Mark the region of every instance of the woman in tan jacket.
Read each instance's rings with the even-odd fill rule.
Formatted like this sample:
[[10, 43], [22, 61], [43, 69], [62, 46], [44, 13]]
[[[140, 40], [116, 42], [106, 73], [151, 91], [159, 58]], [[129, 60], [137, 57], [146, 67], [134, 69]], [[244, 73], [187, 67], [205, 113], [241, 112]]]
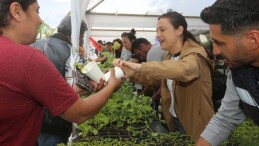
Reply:
[[132, 81], [151, 87], [155, 87], [160, 86], [161, 89], [162, 105], [163, 112], [169, 131], [172, 132], [176, 130], [191, 136], [194, 141], [196, 141], [214, 113], [213, 106], [211, 98], [212, 94], [212, 89], [211, 74], [213, 67], [214, 60], [209, 55], [203, 47], [199, 45], [195, 38], [191, 33], [187, 31], [187, 24], [185, 18], [180, 14], [174, 11], [169, 11], [158, 18], [157, 29], [157, 34], [156, 36], [160, 43], [162, 49], [168, 51], [168, 53], [163, 62], [159, 62], [153, 61], [140, 64], [125, 61], [118, 59], [114, 60], [114, 65], [118, 65], [124, 70], [126, 77], [130, 77]]

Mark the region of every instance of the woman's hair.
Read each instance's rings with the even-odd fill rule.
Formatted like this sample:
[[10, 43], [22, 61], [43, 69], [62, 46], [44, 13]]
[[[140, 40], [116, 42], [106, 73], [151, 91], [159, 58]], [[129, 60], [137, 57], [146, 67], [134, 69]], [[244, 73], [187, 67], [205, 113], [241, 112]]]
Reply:
[[107, 45], [112, 46], [112, 42], [108, 41], [108, 43], [107, 41], [105, 45]]
[[190, 33], [187, 29], [187, 23], [184, 17], [184, 16], [179, 13], [175, 11], [172, 11], [170, 8], [167, 12], [167, 13], [161, 15], [158, 19], [159, 21], [161, 18], [165, 18], [169, 19], [170, 22], [172, 26], [176, 29], [180, 26], [184, 27], [183, 28], [183, 35], [182, 33], [183, 39], [183, 43], [188, 39], [190, 39], [197, 43], [198, 43], [198, 42], [192, 33]]
[[131, 49], [132, 53], [135, 53], [136, 50], [140, 50], [141, 48], [141, 44], [150, 45], [151, 43], [145, 38], [137, 38], [132, 44]]
[[[9, 10], [10, 12], [10, 5], [14, 2], [15, 2], [19, 3], [24, 11], [26, 11], [30, 5], [37, 1], [38, 0], [0, 0], [0, 28], [9, 25], [11, 17]], [[1, 35], [1, 30], [0, 33]]]
[[203, 9], [200, 16], [203, 21], [208, 24], [213, 24], [220, 25], [222, 35], [223, 34], [228, 34], [230, 35], [237, 34], [248, 29], [254, 28], [255, 29], [259, 30], [259, 1], [257, 0], [227, 0], [229, 1], [223, 0], [218, 0], [211, 6], [207, 7]]
[[[68, 15], [64, 17], [60, 23], [58, 27], [57, 32], [62, 33], [62, 34], [67, 36], [71, 36], [72, 29], [71, 22], [71, 16]], [[80, 34], [83, 34], [87, 29], [86, 23], [83, 21], [82, 21], [80, 29]]]
[[[183, 40], [183, 44], [187, 39], [190, 39], [197, 43], [198, 44], [200, 44], [196, 39], [192, 33], [187, 30], [187, 23], [184, 17], [184, 16], [177, 12], [176, 11], [168, 10], [168, 12], [160, 16], [158, 19], [159, 21], [161, 18], [165, 18], [169, 19], [170, 22], [175, 29], [176, 29], [180, 26], [184, 27], [183, 28], [183, 32], [182, 36]], [[203, 47], [208, 55], [209, 58], [211, 59], [215, 58], [214, 57], [213, 53], [209, 51]]]
[[134, 42], [136, 39], [136, 35], [135, 37], [136, 32], [135, 29], [133, 29], [129, 32], [125, 32], [121, 34], [121, 37], [126, 37], [132, 42]]

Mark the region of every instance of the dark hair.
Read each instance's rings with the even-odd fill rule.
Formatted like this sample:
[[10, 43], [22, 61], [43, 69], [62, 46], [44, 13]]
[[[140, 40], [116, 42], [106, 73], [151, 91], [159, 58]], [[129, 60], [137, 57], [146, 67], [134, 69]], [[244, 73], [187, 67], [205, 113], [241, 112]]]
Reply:
[[202, 10], [201, 15], [200, 14], [202, 20], [206, 23], [211, 24], [219, 24], [221, 28], [221, 33], [224, 34], [236, 34], [241, 32], [250, 28], [254, 28], [259, 29], [259, 1], [257, 0], [217, 0], [212, 6], [206, 7], [206, 8]]
[[128, 32], [123, 32], [121, 35], [121, 37], [125, 36]]
[[167, 13], [161, 15], [158, 19], [159, 21], [161, 18], [165, 18], [169, 19], [170, 22], [175, 29], [176, 29], [180, 26], [184, 27], [183, 28], [183, 35], [182, 33], [183, 39], [183, 44], [188, 38], [190, 39], [197, 43], [198, 43], [198, 42], [192, 33], [187, 30], [187, 23], [184, 17], [184, 16], [179, 13], [175, 11], [173, 11], [169, 9], [167, 12]]
[[[62, 33], [62, 34], [67, 36], [71, 36], [72, 29], [71, 24], [71, 16], [68, 15], [64, 17], [60, 23], [58, 27], [57, 32]], [[83, 21], [82, 21], [80, 29], [80, 34], [83, 34], [87, 29], [86, 23]]]
[[109, 41], [108, 43], [107, 41], [105, 45], [110, 45], [111, 47], [112, 44], [113, 43]]
[[138, 38], [132, 43], [131, 50], [134, 54], [134, 51], [140, 49], [140, 45], [142, 44], [149, 45], [151, 44], [147, 39], [143, 38]]
[[136, 32], [135, 29], [131, 29], [131, 31], [129, 33], [125, 32], [121, 34], [121, 37], [126, 37], [132, 42], [134, 42], [136, 39], [136, 35], [135, 37]]
[[97, 43], [99, 43], [103, 45], [103, 41], [102, 40], [98, 40]]
[[[0, 27], [4, 27], [8, 25], [9, 25], [11, 16], [10, 15], [10, 5], [14, 2], [15, 2], [19, 3], [24, 11], [26, 11], [30, 5], [37, 1], [38, 0], [0, 0]], [[1, 35], [1, 31], [0, 33]]]

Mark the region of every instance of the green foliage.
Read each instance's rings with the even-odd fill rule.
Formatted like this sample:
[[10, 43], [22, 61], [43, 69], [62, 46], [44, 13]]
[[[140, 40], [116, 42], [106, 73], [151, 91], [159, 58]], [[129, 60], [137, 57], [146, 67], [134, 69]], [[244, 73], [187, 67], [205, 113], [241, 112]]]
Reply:
[[87, 64], [87, 60], [84, 64], [81, 64], [77, 62], [74, 63], [74, 67], [75, 66], [77, 70], [81, 71], [81, 69]]
[[38, 32], [37, 39], [41, 39], [46, 38], [52, 35], [56, 32], [56, 29], [52, 28], [49, 26], [44, 22], [40, 25], [40, 26], [38, 30]]
[[[150, 124], [157, 119], [155, 112], [150, 105], [150, 98], [142, 95], [137, 96], [132, 92], [134, 88], [132, 84], [127, 81], [125, 81], [122, 87], [116, 92], [113, 95], [99, 113], [91, 119], [80, 125], [79, 126], [80, 132], [79, 137], [81, 138], [77, 141], [74, 141], [68, 144], [72, 146], [141, 146], [192, 146], [195, 144], [191, 139], [191, 137], [177, 132], [169, 133], [162, 133], [158, 131], [154, 131]], [[223, 143], [219, 146], [259, 146], [259, 127], [252, 122], [251, 120], [247, 120], [234, 130], [228, 139]], [[118, 131], [119, 134], [113, 136], [111, 131]], [[58, 146], [65, 146], [63, 143]]]
[[[143, 139], [136, 138], [124, 139], [118, 139], [106, 138], [95, 140], [89, 141], [73, 142], [67, 145], [74, 146], [192, 146], [195, 144], [194, 143], [189, 136], [184, 135], [177, 132], [174, 133], [167, 134], [159, 133], [152, 133], [150, 136], [150, 137]], [[66, 145], [60, 144], [57, 146], [64, 146]]]
[[193, 146], [194, 144], [194, 142], [192, 141], [190, 136], [185, 135], [178, 132], [173, 132], [168, 134], [162, 133], [154, 133], [148, 138], [140, 141], [141, 146], [142, 145], [149, 146]]
[[[103, 71], [105, 71], [103, 72], [107, 71], [113, 66], [111, 62], [107, 61], [102, 64], [98, 64], [99, 68]], [[74, 65], [77, 69], [81, 71], [81, 69], [89, 62], [87, 61], [83, 64], [81, 64], [77, 62], [74, 63]]]
[[106, 61], [102, 64], [98, 64], [98, 65], [102, 71], [107, 71], [113, 66], [112, 62], [108, 61]]
[[259, 127], [251, 120], [249, 119], [247, 120], [239, 126], [231, 133], [230, 137], [226, 141], [221, 144], [221, 146], [258, 146], [259, 144]]
[[[129, 132], [130, 130], [135, 128], [130, 126], [139, 125], [145, 125], [147, 130], [148, 129], [149, 129], [147, 125], [156, 119], [158, 119], [155, 113], [155, 112], [150, 105], [150, 97], [142, 96], [144, 95], [137, 96], [133, 94], [133, 85], [126, 81], [125, 81], [122, 87], [115, 93], [113, 95], [99, 113], [91, 119], [79, 125], [79, 129], [81, 130], [80, 135], [80, 136], [85, 137], [90, 133], [88, 132], [95, 134], [93, 135], [97, 135], [99, 130], [104, 128], [119, 127], [128, 127]], [[135, 135], [137, 135], [136, 132]]]
[[126, 80], [121, 88], [116, 92], [113, 95], [99, 113], [91, 119], [79, 125], [80, 132], [79, 139], [67, 145], [76, 146], [85, 146], [87, 145], [96, 146], [159, 146], [163, 145], [164, 146], [190, 146], [194, 145], [194, 143], [189, 136], [184, 135], [179, 133], [163, 133], [160, 131], [155, 131], [153, 124], [155, 120], [159, 122], [155, 112], [150, 105], [150, 98], [142, 95], [136, 96], [133, 92], [134, 86]]
[[[135, 144], [135, 139], [126, 140], [126, 141], [123, 139], [118, 139], [104, 138], [104, 139], [92, 141], [76, 142], [72, 142], [74, 143], [69, 144], [69, 146], [134, 146], [132, 145], [138, 146], [142, 146], [138, 144]], [[64, 146], [66, 145], [62, 145], [60, 144], [57, 146]]]
[[108, 52], [103, 52], [102, 55], [106, 56], [108, 59], [106, 62], [112, 63], [115, 58]]

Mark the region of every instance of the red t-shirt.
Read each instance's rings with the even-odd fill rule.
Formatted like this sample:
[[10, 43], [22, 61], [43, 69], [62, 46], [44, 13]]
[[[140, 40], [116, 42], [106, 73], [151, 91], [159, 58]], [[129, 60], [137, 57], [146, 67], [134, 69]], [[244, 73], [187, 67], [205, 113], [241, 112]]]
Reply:
[[6, 38], [0, 35], [0, 145], [13, 146], [35, 146], [41, 128], [43, 117], [43, 107], [47, 107], [50, 112], [54, 115], [58, 115], [62, 113], [76, 101], [79, 97], [67, 83], [54, 66], [41, 52], [28, 46], [17, 44]]

